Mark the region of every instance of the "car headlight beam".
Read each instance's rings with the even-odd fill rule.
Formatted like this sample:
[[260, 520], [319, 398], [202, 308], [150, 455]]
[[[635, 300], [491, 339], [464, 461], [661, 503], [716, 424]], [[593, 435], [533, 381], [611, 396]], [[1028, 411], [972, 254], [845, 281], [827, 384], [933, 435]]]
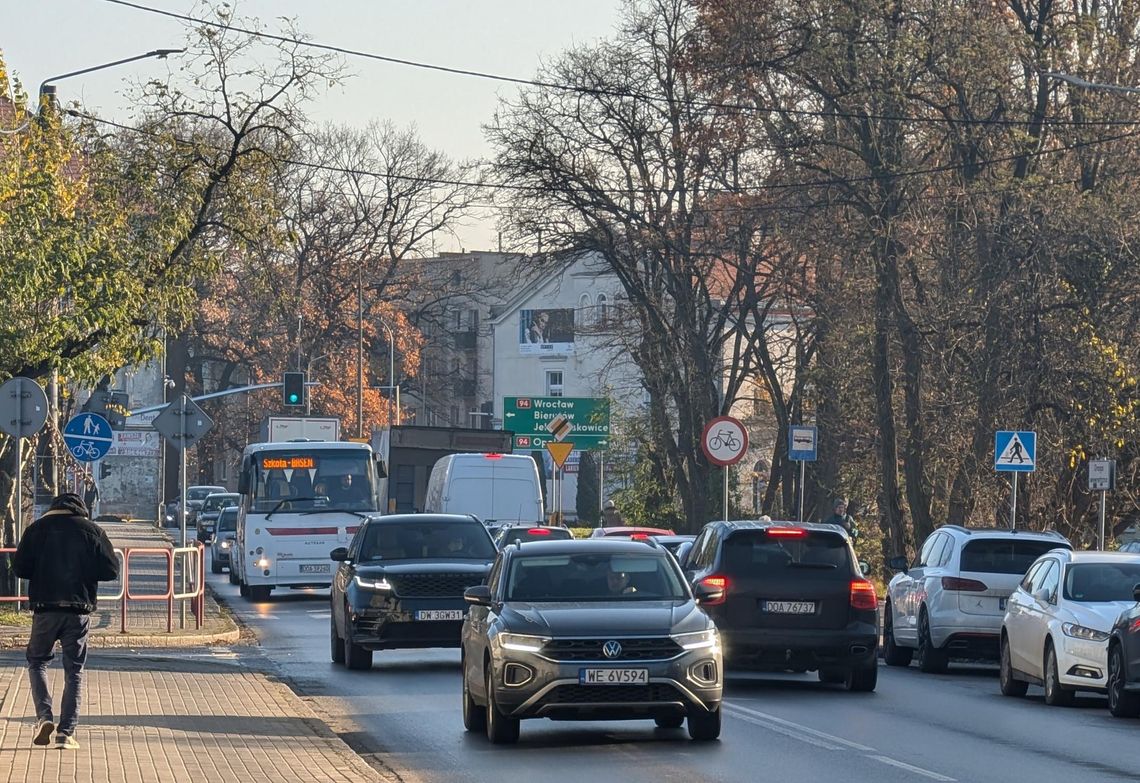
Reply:
[[1110, 634], [1106, 632], [1073, 623], [1064, 623], [1062, 626], [1063, 633], [1069, 637], [1086, 641], [1099, 642], [1107, 640]]
[[719, 637], [716, 629], [708, 629], [708, 630], [692, 633], [675, 634], [670, 637], [683, 649], [688, 651], [702, 649], [715, 648], [719, 646]]
[[504, 650], [535, 653], [540, 652], [545, 644], [550, 641], [549, 637], [510, 633], [498, 633], [495, 638], [496, 643]]

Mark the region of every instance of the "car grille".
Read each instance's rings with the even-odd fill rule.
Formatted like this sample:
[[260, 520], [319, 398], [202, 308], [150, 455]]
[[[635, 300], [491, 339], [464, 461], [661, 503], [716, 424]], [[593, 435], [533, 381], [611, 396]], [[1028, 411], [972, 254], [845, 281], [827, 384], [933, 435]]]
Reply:
[[467, 588], [481, 584], [484, 578], [478, 574], [455, 574], [442, 573], [438, 574], [408, 574], [387, 577], [394, 587], [396, 595], [402, 597], [461, 597]]
[[[573, 639], [556, 639], [546, 643], [542, 650], [542, 654], [554, 660], [567, 661], [602, 660], [627, 661], [669, 659], [681, 653], [682, 649], [675, 641], [668, 637], [661, 638]], [[620, 655], [611, 659], [603, 654], [604, 645], [611, 640], [619, 641], [622, 649]]]
[[620, 703], [654, 703], [683, 701], [682, 697], [673, 686], [665, 684], [634, 685], [567, 685], [556, 686], [543, 700], [543, 704]]

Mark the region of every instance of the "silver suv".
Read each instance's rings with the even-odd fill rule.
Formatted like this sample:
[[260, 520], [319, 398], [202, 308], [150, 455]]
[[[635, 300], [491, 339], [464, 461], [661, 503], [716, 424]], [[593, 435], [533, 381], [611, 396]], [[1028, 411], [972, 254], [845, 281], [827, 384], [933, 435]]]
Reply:
[[1072, 549], [1070, 544], [1060, 533], [1002, 529], [975, 529], [946, 524], [927, 537], [914, 564], [908, 565], [905, 557], [891, 558], [890, 567], [898, 572], [889, 583], [884, 618], [884, 660], [890, 666], [908, 666], [917, 651], [919, 669], [925, 672], [944, 672], [951, 657], [997, 660], [1002, 623], [1007, 601], [1031, 564], [1040, 556], [1057, 547]]

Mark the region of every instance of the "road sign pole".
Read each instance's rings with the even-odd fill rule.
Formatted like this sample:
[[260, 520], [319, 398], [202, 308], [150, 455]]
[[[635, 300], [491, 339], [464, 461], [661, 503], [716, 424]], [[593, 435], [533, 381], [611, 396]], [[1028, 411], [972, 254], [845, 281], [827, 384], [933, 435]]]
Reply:
[[[186, 420], [187, 408], [185, 395], [178, 402], [180, 413], [180, 465], [181, 487], [180, 509], [181, 547], [187, 547], [187, 450], [185, 446], [186, 432]], [[180, 600], [180, 628], [184, 629], [186, 625], [186, 609], [185, 600]], [[181, 573], [180, 592], [184, 594], [186, 590], [186, 567], [184, 562]]]
[[1017, 518], [1016, 514], [1017, 504], [1018, 472], [1013, 472], [1012, 487], [1010, 509], [1010, 520], [1011, 530], [1017, 530]]
[[724, 516], [723, 518], [726, 523], [729, 519], [728, 513], [729, 493], [729, 475], [731, 467], [726, 465], [723, 469], [723, 504]]
[[799, 500], [798, 519], [801, 524], [804, 520], [804, 500], [805, 490], [806, 468], [806, 460], [801, 460], [800, 463]]
[[1098, 549], [1102, 551], [1105, 549], [1106, 519], [1106, 503], [1107, 491], [1101, 491], [1100, 495], [1099, 520]]
[[[23, 503], [22, 482], [23, 476], [22, 437], [15, 437], [17, 466], [16, 475], [15, 539], [15, 544], [18, 546], [22, 536], [22, 519]], [[21, 591], [20, 578], [15, 579], [16, 611], [20, 612], [20, 603]]]

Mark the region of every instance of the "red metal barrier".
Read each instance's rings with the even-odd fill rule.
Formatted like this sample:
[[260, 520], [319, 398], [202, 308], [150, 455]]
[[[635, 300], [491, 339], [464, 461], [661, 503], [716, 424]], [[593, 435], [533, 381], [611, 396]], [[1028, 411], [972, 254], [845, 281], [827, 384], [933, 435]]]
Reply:
[[[168, 547], [129, 547], [115, 550], [121, 561], [120, 576], [121, 587], [117, 594], [112, 596], [100, 595], [98, 601], [120, 601], [121, 633], [128, 633], [128, 601], [167, 601], [167, 633], [173, 632], [173, 608], [176, 595], [174, 581], [174, 561], [176, 549]], [[164, 592], [133, 594], [130, 589], [130, 570], [131, 556], [163, 556], [166, 564], [166, 588]], [[191, 601], [191, 607], [195, 617], [196, 629], [201, 629], [204, 619], [205, 569], [204, 545], [200, 543], [180, 551], [195, 550], [197, 581], [192, 592], [185, 594], [177, 594]], [[27, 595], [11, 596], [0, 596], [0, 603], [28, 602]], [[0, 555], [16, 553], [16, 548], [0, 548]]]

